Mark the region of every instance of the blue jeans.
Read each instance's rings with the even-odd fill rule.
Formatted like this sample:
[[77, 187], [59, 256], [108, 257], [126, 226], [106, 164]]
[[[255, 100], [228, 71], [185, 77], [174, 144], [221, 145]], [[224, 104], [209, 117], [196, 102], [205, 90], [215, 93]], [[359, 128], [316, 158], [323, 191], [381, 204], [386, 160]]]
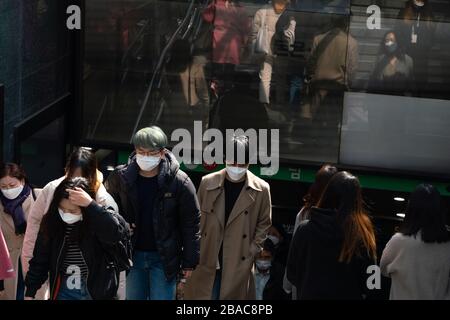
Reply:
[[69, 288], [68, 286], [68, 282], [70, 282], [67, 277], [63, 276], [61, 280], [61, 285], [56, 300], [92, 300], [87, 288], [87, 284], [85, 279], [81, 280], [80, 288]]
[[133, 257], [133, 265], [126, 279], [126, 296], [127, 300], [175, 300], [176, 288], [176, 280], [168, 281], [166, 279], [161, 258], [158, 252], [154, 251], [151, 252], [135, 251]]
[[301, 91], [303, 87], [303, 77], [302, 77], [298, 75], [294, 75], [291, 79], [290, 84], [290, 95], [289, 102], [290, 106], [293, 110], [294, 111], [299, 108], [301, 100]]

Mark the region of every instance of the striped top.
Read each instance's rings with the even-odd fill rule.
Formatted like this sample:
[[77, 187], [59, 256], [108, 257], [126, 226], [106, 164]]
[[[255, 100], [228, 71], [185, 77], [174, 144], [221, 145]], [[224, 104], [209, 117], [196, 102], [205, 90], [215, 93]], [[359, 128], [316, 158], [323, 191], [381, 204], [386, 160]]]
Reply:
[[63, 274], [69, 275], [73, 275], [78, 268], [81, 272], [82, 278], [87, 278], [88, 268], [83, 257], [79, 244], [75, 237], [72, 236], [73, 231], [78, 224], [79, 223], [73, 224], [66, 224], [65, 233], [65, 255], [62, 262], [60, 270]]

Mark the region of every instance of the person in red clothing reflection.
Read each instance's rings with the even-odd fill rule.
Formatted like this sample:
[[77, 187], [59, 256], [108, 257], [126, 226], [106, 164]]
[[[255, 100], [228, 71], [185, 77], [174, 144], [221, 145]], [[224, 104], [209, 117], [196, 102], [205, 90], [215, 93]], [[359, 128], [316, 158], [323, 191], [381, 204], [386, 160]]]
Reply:
[[240, 64], [241, 54], [246, 44], [250, 30], [251, 21], [247, 15], [244, 7], [240, 5], [238, 1], [220, 0], [215, 0], [203, 11], [203, 19], [208, 23], [212, 23], [212, 50], [213, 78], [214, 78], [224, 83], [220, 84], [226, 87], [232, 84], [235, 66]]

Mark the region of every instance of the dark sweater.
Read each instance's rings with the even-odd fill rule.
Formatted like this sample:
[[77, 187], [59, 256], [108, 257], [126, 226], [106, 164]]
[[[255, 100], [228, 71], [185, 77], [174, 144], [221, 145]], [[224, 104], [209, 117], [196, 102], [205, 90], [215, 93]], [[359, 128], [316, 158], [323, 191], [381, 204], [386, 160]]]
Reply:
[[[245, 183], [245, 180], [238, 182], [233, 182], [225, 179], [224, 185], [225, 193], [225, 218], [224, 222], [226, 227], [228, 219], [237, 200], [240, 194]], [[223, 258], [223, 242], [219, 251], [219, 258], [218, 256], [220, 266], [222, 266]]]
[[157, 251], [154, 230], [153, 216], [155, 201], [158, 190], [158, 177], [144, 177], [138, 174], [137, 181], [138, 198], [140, 203], [139, 210], [140, 228], [141, 232], [138, 234], [135, 246], [135, 250], [148, 251]]
[[298, 291], [297, 298], [301, 300], [322, 299], [363, 299], [363, 295], [368, 293], [366, 282], [369, 276], [366, 272], [368, 266], [374, 264], [372, 259], [355, 256], [349, 264], [337, 261], [343, 244], [343, 232], [338, 223], [336, 211], [313, 208], [311, 212], [311, 220], [302, 222], [295, 234], [289, 254], [287, 266], [287, 277], [290, 282], [295, 285]]
[[240, 182], [232, 182], [227, 179], [226, 178], [224, 183], [225, 195], [225, 226], [227, 223], [228, 219], [237, 200], [245, 183], [245, 180], [244, 180]]
[[60, 270], [62, 274], [70, 275], [74, 272], [72, 268], [73, 266], [77, 266], [80, 269], [82, 278], [85, 280], [88, 274], [88, 269], [79, 245], [79, 243], [75, 236], [74, 230], [81, 222], [73, 224], [65, 224], [65, 253], [63, 261], [61, 265]]

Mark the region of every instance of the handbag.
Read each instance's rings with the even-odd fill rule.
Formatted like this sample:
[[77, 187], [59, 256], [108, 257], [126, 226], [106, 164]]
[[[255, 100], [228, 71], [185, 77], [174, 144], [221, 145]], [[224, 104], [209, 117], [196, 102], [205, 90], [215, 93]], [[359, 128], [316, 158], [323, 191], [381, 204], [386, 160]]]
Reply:
[[261, 53], [268, 54], [269, 52], [270, 47], [268, 31], [268, 27], [266, 22], [267, 16], [267, 10], [265, 10], [265, 14], [264, 14], [262, 19], [261, 26], [258, 32], [255, 43], [254, 50], [255, 53]]

